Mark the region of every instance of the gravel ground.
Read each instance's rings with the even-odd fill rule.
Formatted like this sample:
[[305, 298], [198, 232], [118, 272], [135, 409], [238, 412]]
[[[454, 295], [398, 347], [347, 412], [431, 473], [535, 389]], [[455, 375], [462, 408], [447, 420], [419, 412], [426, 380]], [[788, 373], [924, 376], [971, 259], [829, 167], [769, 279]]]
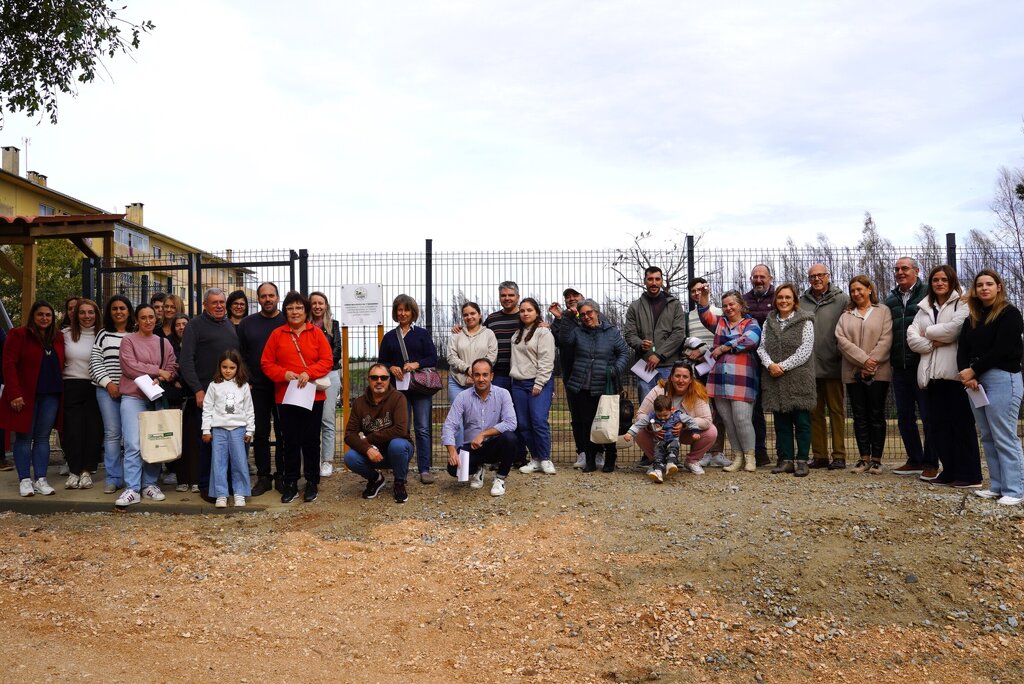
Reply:
[[361, 480], [339, 473], [323, 484], [320, 501], [271, 512], [186, 516], [131, 514], [0, 515], [0, 622], [5, 639], [0, 665], [6, 681], [447, 682], [686, 682], [719, 681], [764, 682], [1024, 682], [1024, 508], [1005, 509], [971, 495], [902, 478], [815, 471], [806, 479], [758, 473], [682, 475], [658, 487], [632, 469], [585, 475], [563, 466], [555, 476], [512, 474], [505, 498], [470, 489], [440, 474], [436, 485], [410, 484], [410, 502], [398, 507], [386, 488], [376, 501], [360, 500]]

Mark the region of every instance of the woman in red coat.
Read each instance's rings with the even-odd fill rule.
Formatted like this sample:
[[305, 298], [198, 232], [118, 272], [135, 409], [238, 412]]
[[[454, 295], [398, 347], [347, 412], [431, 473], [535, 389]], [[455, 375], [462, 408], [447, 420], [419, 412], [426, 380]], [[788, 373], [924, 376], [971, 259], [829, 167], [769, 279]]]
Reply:
[[52, 306], [43, 300], [32, 304], [26, 325], [10, 330], [3, 351], [3, 376], [6, 384], [0, 397], [0, 427], [16, 433], [13, 447], [15, 464], [20, 479], [20, 496], [51, 495], [54, 491], [45, 478], [50, 455], [50, 434], [58, 417], [63, 389], [64, 346], [63, 337], [58, 331]]
[[289, 503], [297, 497], [297, 484], [301, 463], [306, 483], [303, 500], [308, 503], [317, 500], [320, 473], [320, 433], [325, 393], [320, 387], [315, 388], [315, 398], [311, 409], [284, 402], [286, 390], [293, 381], [299, 389], [329, 375], [334, 363], [330, 343], [321, 329], [308, 322], [311, 306], [309, 299], [294, 290], [286, 295], [283, 305], [287, 323], [272, 331], [265, 345], [261, 360], [261, 367], [265, 375], [275, 383], [275, 398], [278, 408], [283, 435], [283, 480], [282, 503]]

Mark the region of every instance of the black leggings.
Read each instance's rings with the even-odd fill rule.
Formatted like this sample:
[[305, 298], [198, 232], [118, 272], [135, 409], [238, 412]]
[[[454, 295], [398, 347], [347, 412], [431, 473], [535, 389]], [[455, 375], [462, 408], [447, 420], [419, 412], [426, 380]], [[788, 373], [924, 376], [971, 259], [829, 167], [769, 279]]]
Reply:
[[579, 445], [584, 445], [584, 451], [589, 456], [594, 456], [603, 450], [606, 458], [610, 457], [614, 459], [617, 455], [617, 449], [616, 444], [597, 444], [590, 441], [590, 432], [593, 421], [596, 414], [601, 395], [595, 395], [585, 392], [574, 393], [569, 397], [571, 402], [572, 428], [575, 442]]
[[861, 459], [881, 461], [885, 442], [887, 425], [885, 417], [885, 408], [890, 382], [876, 380], [868, 384], [861, 382], [850, 383], [846, 385], [853, 417], [853, 425], [855, 437]]

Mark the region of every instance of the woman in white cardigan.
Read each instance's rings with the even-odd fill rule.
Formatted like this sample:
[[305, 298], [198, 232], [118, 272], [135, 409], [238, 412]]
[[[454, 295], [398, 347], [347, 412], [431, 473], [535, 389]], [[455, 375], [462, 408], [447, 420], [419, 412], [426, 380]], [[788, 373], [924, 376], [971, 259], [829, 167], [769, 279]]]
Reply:
[[553, 376], [555, 349], [554, 338], [549, 329], [540, 326], [540, 306], [535, 299], [527, 297], [520, 302], [520, 324], [518, 332], [512, 340], [511, 369], [512, 388], [511, 392], [517, 420], [517, 434], [530, 452], [531, 461], [519, 469], [523, 474], [541, 471], [547, 474], [555, 474], [555, 469], [551, 457], [551, 433], [548, 418], [553, 396], [554, 381]]
[[918, 385], [927, 392], [931, 416], [925, 426], [928, 442], [937, 452], [942, 468], [941, 472], [931, 483], [965, 489], [981, 487], [982, 477], [980, 455], [973, 414], [959, 375], [957, 363], [958, 341], [964, 321], [969, 315], [968, 303], [961, 299], [962, 291], [956, 272], [950, 265], [939, 265], [929, 272], [927, 294], [907, 332], [907, 341], [910, 348], [919, 354]]

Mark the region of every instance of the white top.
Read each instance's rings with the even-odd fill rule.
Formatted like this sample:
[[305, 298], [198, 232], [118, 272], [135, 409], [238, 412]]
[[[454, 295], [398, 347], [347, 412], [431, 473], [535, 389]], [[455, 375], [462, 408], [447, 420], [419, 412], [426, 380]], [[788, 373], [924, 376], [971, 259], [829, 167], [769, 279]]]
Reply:
[[447, 358], [450, 370], [453, 374], [457, 383], [463, 387], [467, 387], [471, 382], [468, 376], [469, 366], [472, 362], [480, 358], [487, 358], [493, 363], [497, 360], [498, 344], [493, 331], [481, 325], [475, 334], [470, 334], [465, 327], [457, 334], [453, 334], [449, 341], [447, 352]]
[[254, 410], [249, 384], [239, 387], [234, 380], [233, 381], [211, 382], [206, 392], [203, 404], [202, 429], [203, 434], [210, 434], [213, 427], [229, 429], [244, 427], [247, 435], [253, 435], [255, 424]]
[[82, 330], [78, 342], [73, 342], [70, 329], [63, 329], [65, 356], [65, 362], [63, 373], [63, 379], [72, 379], [91, 380], [90, 369], [89, 370], [93, 346], [96, 338], [94, 330]]
[[516, 344], [519, 332], [512, 337], [512, 348], [510, 377], [515, 380], [534, 380], [534, 387], [539, 389], [543, 388], [551, 377], [554, 367], [555, 345], [554, 338], [549, 328], [537, 327], [534, 332], [532, 337], [527, 343], [526, 338], [528, 333], [524, 332], [522, 340]]

